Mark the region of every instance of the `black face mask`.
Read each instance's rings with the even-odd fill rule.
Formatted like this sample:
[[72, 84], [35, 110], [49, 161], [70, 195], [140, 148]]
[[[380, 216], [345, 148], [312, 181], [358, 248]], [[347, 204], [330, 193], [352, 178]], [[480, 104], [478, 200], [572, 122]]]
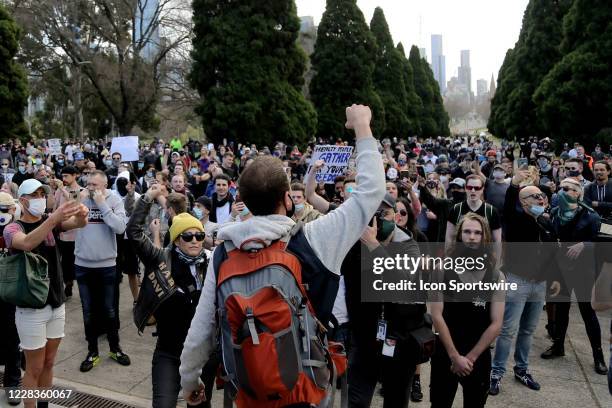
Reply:
[[456, 202], [460, 202], [465, 200], [467, 196], [466, 193], [466, 192], [457, 191], [453, 191], [452, 193], [453, 201]]
[[286, 210], [286, 216], [290, 218], [292, 218], [295, 212], [295, 205], [293, 199], [289, 198], [291, 199], [291, 208], [290, 210]]

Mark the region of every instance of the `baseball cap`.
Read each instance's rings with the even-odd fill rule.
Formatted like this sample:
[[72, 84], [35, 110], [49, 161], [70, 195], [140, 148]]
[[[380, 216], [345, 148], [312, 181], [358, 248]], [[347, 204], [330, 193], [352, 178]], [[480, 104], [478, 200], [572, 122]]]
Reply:
[[74, 159], [77, 160], [84, 160], [84, 158], [85, 158], [83, 153], [82, 152], [78, 152], [74, 154]]
[[50, 187], [41, 183], [41, 182], [35, 179], [29, 179], [24, 181], [23, 181], [18, 190], [18, 197], [31, 194], [38, 190], [38, 189], [42, 187], [46, 194], [49, 194], [51, 191]]
[[388, 193], [386, 193], [381, 203], [381, 205], [384, 204], [391, 208], [395, 209], [396, 200]]
[[0, 208], [5, 207], [10, 207], [15, 205], [15, 201], [10, 194], [9, 194], [5, 192], [0, 192]]
[[454, 185], [458, 186], [462, 188], [464, 188], [466, 184], [465, 180], [461, 178], [455, 178], [448, 184], [450, 185]]
[[496, 170], [494, 169], [499, 169], [505, 171], [505, 168], [500, 164], [496, 164], [493, 169]]

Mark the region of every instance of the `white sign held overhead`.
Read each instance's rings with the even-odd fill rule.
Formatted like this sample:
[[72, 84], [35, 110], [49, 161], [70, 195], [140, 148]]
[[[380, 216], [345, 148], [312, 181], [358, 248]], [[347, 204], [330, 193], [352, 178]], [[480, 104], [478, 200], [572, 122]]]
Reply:
[[109, 153], [120, 153], [122, 157], [122, 161], [139, 161], [139, 136], [124, 136], [122, 137], [113, 137], [112, 142], [111, 149]]
[[316, 180], [320, 183], [333, 184], [336, 177], [344, 175], [347, 170], [353, 150], [352, 146], [319, 145], [318, 145], [314, 149], [310, 163], [312, 165], [318, 160], [323, 160], [325, 163], [324, 167], [316, 174]]
[[48, 152], [49, 155], [54, 155], [56, 156], [61, 154], [62, 152], [61, 140], [56, 138], [54, 139], [49, 139], [47, 140]]

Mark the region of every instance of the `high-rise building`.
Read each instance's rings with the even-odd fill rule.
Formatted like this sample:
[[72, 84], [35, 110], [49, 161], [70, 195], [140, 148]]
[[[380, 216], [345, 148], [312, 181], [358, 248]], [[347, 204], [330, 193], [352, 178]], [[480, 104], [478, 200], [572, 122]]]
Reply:
[[471, 83], [471, 77], [470, 54], [470, 50], [461, 50], [461, 65], [458, 70], [458, 78], [460, 83], [464, 84], [467, 89], [471, 93], [472, 88]]
[[145, 43], [140, 52], [140, 56], [147, 61], [153, 61], [157, 56], [161, 43], [159, 31], [159, 0], [137, 0], [136, 13], [134, 23], [134, 39], [135, 43]]
[[441, 93], [444, 94], [446, 90], [446, 74], [445, 57], [443, 54], [443, 42], [442, 35], [431, 35], [432, 68], [434, 75], [434, 77], [439, 84]]
[[487, 80], [483, 79], [479, 79], [478, 81], [477, 79], [477, 96], [480, 98], [488, 94], [488, 85]]
[[492, 74], [490, 85], [490, 88], [489, 95], [492, 100], [495, 95], [496, 91], [496, 84], [494, 76], [494, 74]]

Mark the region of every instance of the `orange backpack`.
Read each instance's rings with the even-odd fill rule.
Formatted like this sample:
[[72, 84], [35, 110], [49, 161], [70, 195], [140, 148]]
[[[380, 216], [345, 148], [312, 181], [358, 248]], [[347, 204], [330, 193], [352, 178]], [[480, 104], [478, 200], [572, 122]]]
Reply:
[[286, 250], [290, 235], [259, 250], [246, 251], [241, 249], [246, 243], [259, 240], [250, 240], [242, 244], [241, 248], [236, 248], [229, 242], [225, 242], [226, 259], [219, 264], [215, 271], [217, 278], [217, 303], [224, 370], [231, 388], [230, 392], [238, 407], [261, 408], [273, 408], [302, 403], [324, 407], [332, 400], [335, 381], [335, 366], [327, 346], [324, 327], [316, 318], [302, 282], [302, 267], [297, 257]]

